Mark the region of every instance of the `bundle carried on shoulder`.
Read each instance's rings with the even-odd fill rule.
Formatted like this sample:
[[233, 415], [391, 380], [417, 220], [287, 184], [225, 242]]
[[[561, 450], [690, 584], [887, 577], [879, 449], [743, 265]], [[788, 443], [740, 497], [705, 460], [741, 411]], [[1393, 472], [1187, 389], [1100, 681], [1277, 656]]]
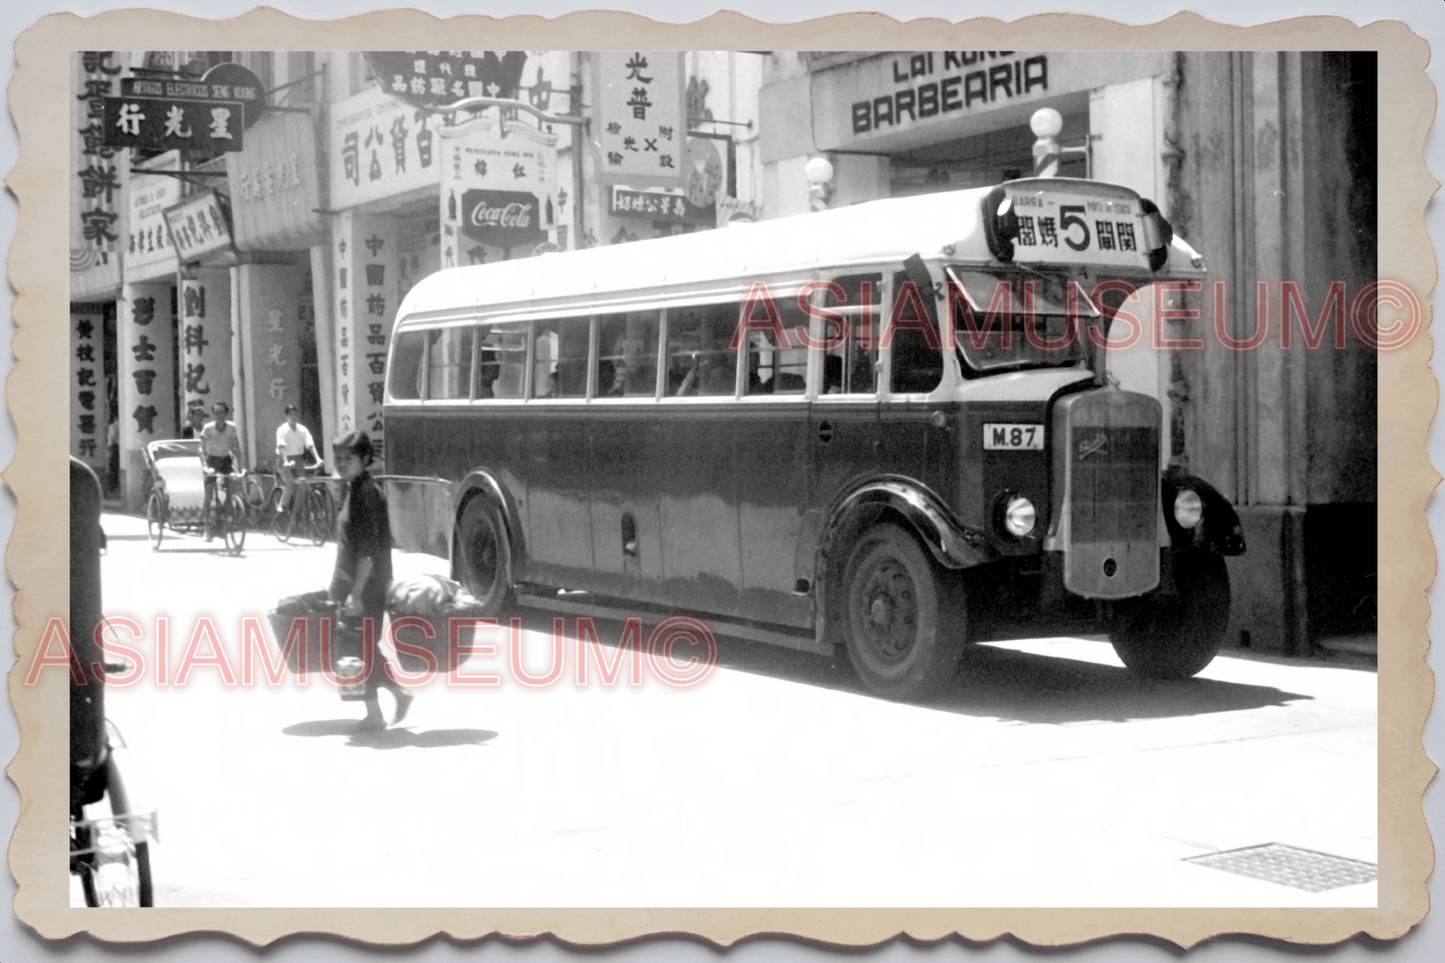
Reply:
[[[468, 621], [489, 616], [482, 603], [470, 594], [460, 583], [440, 575], [420, 575], [395, 581], [388, 592], [387, 610], [391, 617], [393, 640], [401, 667], [408, 672], [428, 671], [451, 672], [471, 656], [473, 631]], [[456, 626], [456, 642], [452, 642], [454, 619]]]
[[335, 603], [330, 600], [328, 592], [324, 589], [283, 598], [268, 615], [276, 644], [285, 653], [290, 671], [300, 674], [323, 669], [326, 665], [322, 647], [323, 632], [329, 641], [329, 656], [332, 661], [347, 653], [347, 641], [340, 630]]

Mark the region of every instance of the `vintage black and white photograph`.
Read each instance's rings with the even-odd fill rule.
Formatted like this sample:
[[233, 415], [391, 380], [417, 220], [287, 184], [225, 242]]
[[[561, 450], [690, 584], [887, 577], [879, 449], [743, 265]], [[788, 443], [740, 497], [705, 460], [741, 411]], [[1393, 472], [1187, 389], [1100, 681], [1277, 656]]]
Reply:
[[51, 405], [69, 447], [69, 611], [38, 613], [11, 685], [69, 684], [69, 906], [72, 932], [100, 909], [597, 908], [1374, 910], [1380, 903], [1382, 594], [1380, 383], [1423, 335], [1426, 295], [1380, 261], [1382, 52], [1364, 41], [1334, 49], [574, 49], [231, 49], [217, 30], [210, 49], [70, 49], [68, 57], [68, 314]]

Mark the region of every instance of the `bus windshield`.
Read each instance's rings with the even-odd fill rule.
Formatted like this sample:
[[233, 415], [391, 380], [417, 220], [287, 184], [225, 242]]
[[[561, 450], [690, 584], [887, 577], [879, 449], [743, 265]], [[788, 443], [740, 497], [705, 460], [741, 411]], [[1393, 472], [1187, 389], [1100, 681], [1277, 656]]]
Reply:
[[967, 366], [980, 371], [1011, 367], [1038, 366], [1066, 366], [1089, 360], [1088, 327], [1098, 323], [1099, 313], [1075, 278], [1042, 274], [994, 273], [955, 266], [948, 267], [948, 310], [954, 329], [954, 342]]

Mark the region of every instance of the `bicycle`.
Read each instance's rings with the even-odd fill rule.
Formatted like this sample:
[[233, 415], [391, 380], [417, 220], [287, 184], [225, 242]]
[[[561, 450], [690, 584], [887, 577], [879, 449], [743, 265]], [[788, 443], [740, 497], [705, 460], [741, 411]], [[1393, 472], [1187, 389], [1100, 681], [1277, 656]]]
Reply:
[[81, 898], [86, 906], [153, 906], [149, 844], [157, 839], [155, 813], [133, 813], [114, 751], [125, 743], [105, 715], [105, 674], [130, 671], [130, 665], [106, 663], [95, 630], [102, 621], [100, 487], [93, 471], [73, 457], [70, 461], [70, 620], [74, 641], [69, 707], [69, 874], [78, 880]]
[[282, 512], [281, 505], [284, 489], [280, 486], [275, 487], [268, 498], [266, 510], [271, 518], [272, 533], [284, 543], [297, 534], [310, 539], [316, 545], [322, 545], [335, 530], [337, 508], [328, 485], [330, 476], [315, 476], [320, 465], [306, 467], [304, 476], [294, 481], [291, 504]]
[[[109, 720], [105, 721], [107, 736], [101, 743], [103, 761], [88, 769], [82, 764], [72, 764], [71, 781], [69, 872], [79, 880], [86, 907], [153, 907], [153, 884], [148, 843], [157, 838], [155, 813], [133, 813], [113, 750], [125, 744]], [[107, 672], [119, 667], [107, 666]]]
[[220, 537], [232, 552], [240, 553], [244, 545], [247, 529], [247, 509], [245, 500], [235, 486], [239, 486], [246, 473], [242, 471], [231, 474], [220, 473], [207, 469], [206, 474], [215, 478], [217, 483], [212, 509], [211, 532]]

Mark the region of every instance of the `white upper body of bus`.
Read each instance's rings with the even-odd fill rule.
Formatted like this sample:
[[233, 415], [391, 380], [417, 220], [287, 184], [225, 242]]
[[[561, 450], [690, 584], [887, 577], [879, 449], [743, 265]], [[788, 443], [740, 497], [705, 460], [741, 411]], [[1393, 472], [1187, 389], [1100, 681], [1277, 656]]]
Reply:
[[472, 320], [584, 303], [601, 311], [610, 304], [721, 290], [758, 279], [903, 261], [909, 258], [995, 270], [1010, 267], [1061, 270], [1075, 276], [1124, 278], [1139, 284], [1168, 280], [1203, 278], [1202, 257], [1172, 233], [1153, 205], [1128, 188], [1094, 181], [1055, 178], [1018, 180], [994, 187], [867, 202], [844, 208], [678, 236], [439, 271], [415, 284], [399, 308], [398, 325]]

